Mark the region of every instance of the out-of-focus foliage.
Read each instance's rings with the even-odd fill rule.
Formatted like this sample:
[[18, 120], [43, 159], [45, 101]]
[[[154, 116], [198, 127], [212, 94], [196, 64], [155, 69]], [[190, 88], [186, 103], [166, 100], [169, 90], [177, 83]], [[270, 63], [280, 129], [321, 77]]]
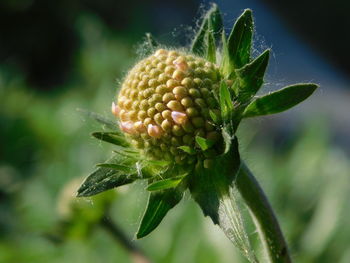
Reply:
[[[134, 55], [130, 44], [110, 33], [96, 17], [85, 15], [80, 17], [76, 26], [81, 38], [81, 47], [76, 57], [74, 73], [62, 87], [65, 91], [58, 94], [41, 94], [32, 90], [19, 72], [5, 64], [0, 65], [0, 232], [0, 262], [72, 262], [76, 263], [115, 262], [132, 262], [131, 256], [102, 226], [96, 225], [88, 235], [69, 235], [62, 241], [53, 240], [52, 235], [62, 220], [62, 189], [73, 179], [84, 177], [92, 170], [91, 164], [104, 160], [110, 155], [111, 147], [92, 138], [89, 134], [100, 126], [78, 112], [76, 108], [84, 108], [109, 116], [111, 99], [115, 94], [115, 78], [121, 78], [132, 63]], [[260, 137], [259, 123], [250, 121], [240, 128], [241, 137], [246, 138], [242, 145], [244, 157], [266, 190], [281, 223], [296, 262], [350, 262], [350, 249], [349, 245], [350, 229], [347, 222], [350, 215], [348, 201], [350, 197], [349, 180], [350, 163], [347, 154], [332, 144], [329, 138], [327, 123], [314, 122], [308, 114], [300, 117], [305, 121], [296, 129], [297, 133], [284, 149], [278, 149], [274, 146], [273, 137]], [[246, 262], [217, 228], [208, 219], [204, 219], [198, 207], [185, 196], [184, 200], [150, 237], [133, 242], [140, 246], [154, 262]], [[145, 186], [133, 184], [119, 189], [109, 207], [109, 220], [119, 225], [131, 238], [135, 232], [146, 201]], [[95, 210], [99, 202], [88, 199], [79, 201], [86, 210], [79, 217], [88, 217], [90, 209]], [[251, 238], [256, 241], [255, 229], [251, 227]], [[75, 218], [77, 230], [81, 222]], [[74, 205], [74, 195], [72, 191], [71, 196]]]

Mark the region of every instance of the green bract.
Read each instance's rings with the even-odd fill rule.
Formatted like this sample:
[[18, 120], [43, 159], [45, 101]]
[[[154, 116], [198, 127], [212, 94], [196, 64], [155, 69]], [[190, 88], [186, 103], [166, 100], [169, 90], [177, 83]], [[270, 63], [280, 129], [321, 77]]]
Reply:
[[[99, 164], [96, 170], [85, 181], [78, 191], [78, 196], [91, 196], [115, 187], [131, 183], [137, 180], [147, 180], [150, 193], [148, 204], [137, 234], [138, 238], [144, 237], [157, 227], [168, 211], [176, 205], [182, 198], [184, 191], [188, 189], [194, 199], [201, 207], [205, 215], [210, 216], [214, 223], [219, 225], [231, 241], [236, 244], [251, 262], [256, 262], [243, 226], [239, 210], [235, 204], [234, 189], [241, 184], [235, 184], [237, 173], [243, 169], [247, 170], [240, 158], [238, 148], [238, 141], [235, 133], [241, 120], [245, 118], [277, 113], [289, 109], [307, 98], [318, 86], [314, 84], [297, 84], [260, 97], [255, 96], [263, 84], [269, 57], [270, 50], [265, 51], [255, 58], [251, 57], [253, 30], [252, 10], [245, 10], [237, 20], [228, 36], [223, 28], [220, 12], [215, 3], [204, 17], [201, 25], [189, 49], [183, 48], [177, 50], [160, 47], [150, 34], [146, 34], [147, 57], [140, 61], [129, 71], [122, 84], [115, 103], [113, 101], [112, 112], [117, 117], [118, 123], [107, 120], [95, 113], [87, 113], [94, 118], [112, 129], [108, 132], [95, 132], [92, 136], [115, 145], [114, 155], [104, 164]], [[282, 245], [271, 242], [275, 255], [270, 255], [271, 259], [285, 257], [285, 248], [282, 235]], [[267, 240], [275, 237], [273, 232], [266, 231]], [[249, 194], [241, 195], [250, 199]]]

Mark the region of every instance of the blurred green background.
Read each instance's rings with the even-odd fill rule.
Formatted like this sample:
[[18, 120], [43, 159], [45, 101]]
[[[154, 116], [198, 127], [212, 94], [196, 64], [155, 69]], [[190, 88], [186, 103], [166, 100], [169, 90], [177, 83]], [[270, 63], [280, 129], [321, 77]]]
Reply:
[[[161, 41], [172, 46], [189, 44], [197, 20], [209, 3], [197, 1], [142, 1], [82, 0], [78, 1], [4, 0], [0, 5], [0, 263], [49, 262], [81, 263], [110, 262], [141, 262], [111, 234], [109, 223], [121, 228], [135, 246], [139, 247], [152, 262], [247, 262], [208, 217], [204, 218], [200, 210], [188, 196], [168, 215], [157, 230], [141, 241], [133, 238], [147, 199], [145, 185], [136, 183], [88, 200], [78, 200], [73, 197], [78, 184], [94, 169], [94, 164], [105, 160], [110, 155], [112, 147], [91, 138], [90, 133], [102, 127], [78, 112], [77, 108], [89, 109], [112, 119], [110, 106], [121, 79], [140, 55], [144, 32], [151, 32]], [[275, 1], [217, 1], [229, 28], [242, 9], [249, 7], [255, 12], [257, 29], [255, 53], [271, 46], [274, 52], [264, 92], [298, 81], [312, 81], [321, 84], [321, 89], [307, 101], [289, 112], [257, 120], [247, 120], [239, 130], [242, 154], [265, 190], [276, 212], [289, 244], [295, 262], [350, 262], [350, 156], [350, 104], [348, 36], [340, 36], [341, 29], [348, 28], [349, 20], [342, 16], [344, 10], [349, 10], [349, 4], [341, 0], [314, 4], [311, 18], [306, 11], [311, 9], [308, 3], [285, 12], [287, 6], [274, 5]], [[258, 255], [262, 254], [254, 227], [247, 216], [248, 233]], [[330, 9], [336, 6], [327, 26], [322, 22]]]

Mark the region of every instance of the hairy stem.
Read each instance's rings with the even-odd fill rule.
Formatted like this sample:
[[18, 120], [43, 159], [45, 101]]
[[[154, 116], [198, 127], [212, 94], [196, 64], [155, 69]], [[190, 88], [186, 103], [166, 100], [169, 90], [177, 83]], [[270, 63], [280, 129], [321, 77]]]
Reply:
[[143, 251], [132, 243], [120, 227], [111, 221], [109, 217], [105, 216], [104, 216], [100, 222], [100, 225], [105, 229], [106, 229], [109, 234], [111, 234], [114, 239], [120, 244], [130, 253], [132, 260], [132, 262], [137, 263], [151, 263], [151, 260], [147, 258]]
[[237, 176], [236, 183], [238, 189], [249, 209], [252, 215], [257, 228], [265, 250], [269, 257], [270, 263], [291, 263], [292, 261], [288, 250], [287, 245], [277, 219], [267, 198], [256, 179], [246, 165], [242, 162]]

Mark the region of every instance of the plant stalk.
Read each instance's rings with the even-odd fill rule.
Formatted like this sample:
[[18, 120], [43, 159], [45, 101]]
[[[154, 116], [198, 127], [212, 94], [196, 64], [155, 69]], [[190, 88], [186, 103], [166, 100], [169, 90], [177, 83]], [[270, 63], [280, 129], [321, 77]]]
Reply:
[[257, 228], [265, 250], [267, 253], [269, 258], [269, 262], [274, 263], [290, 263], [292, 262], [287, 245], [277, 219], [270, 204], [265, 194], [257, 181], [247, 166], [242, 161], [241, 166], [238, 172], [236, 180], [236, 186], [249, 209]]
[[130, 254], [133, 263], [151, 263], [151, 260], [147, 258], [143, 251], [132, 243], [120, 227], [112, 222], [107, 216], [105, 216], [100, 220], [100, 225], [107, 230], [107, 232], [111, 234], [113, 238], [127, 250]]

